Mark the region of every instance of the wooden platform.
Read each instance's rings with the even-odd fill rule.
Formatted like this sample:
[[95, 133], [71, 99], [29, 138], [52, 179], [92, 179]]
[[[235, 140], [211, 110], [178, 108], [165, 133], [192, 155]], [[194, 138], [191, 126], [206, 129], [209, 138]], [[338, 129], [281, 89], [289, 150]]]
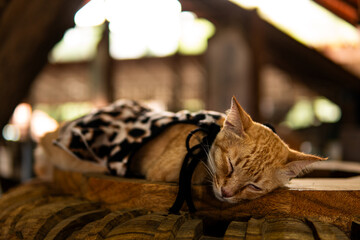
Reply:
[[[172, 204], [176, 196], [177, 184], [157, 183], [136, 179], [126, 179], [96, 174], [85, 174], [56, 171], [54, 182], [48, 183], [35, 180], [11, 191], [0, 199], [0, 239], [334, 239], [357, 239], [360, 235], [360, 189], [333, 190], [329, 189], [316, 190], [309, 179], [303, 179], [307, 183], [302, 186], [299, 179], [288, 185], [296, 188], [280, 189], [262, 198], [236, 205], [221, 203], [213, 197], [207, 186], [193, 186], [193, 192], [195, 205], [199, 211], [194, 215], [189, 215], [184, 207], [182, 215], [168, 215], [167, 210]], [[350, 178], [343, 180], [356, 183], [359, 178]]]

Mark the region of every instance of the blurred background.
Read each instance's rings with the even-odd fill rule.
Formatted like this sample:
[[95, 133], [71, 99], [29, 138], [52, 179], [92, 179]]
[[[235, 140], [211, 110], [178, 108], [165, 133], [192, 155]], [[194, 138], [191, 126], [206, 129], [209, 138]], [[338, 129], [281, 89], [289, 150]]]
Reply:
[[0, 2], [0, 172], [1, 192], [34, 176], [32, 169], [33, 162], [32, 151], [40, 137], [58, 127], [59, 123], [79, 117], [96, 108], [104, 106], [117, 99], [128, 98], [144, 101], [154, 108], [175, 111], [182, 109], [194, 111], [205, 109], [223, 112], [230, 107], [231, 96], [235, 95], [241, 104], [256, 121], [274, 125], [278, 133], [291, 147], [306, 152], [329, 157], [330, 161], [360, 161], [360, 59], [359, 6], [357, 0], [270, 0], [90, 0], [33, 0], [30, 6], [26, 0], [13, 0]]

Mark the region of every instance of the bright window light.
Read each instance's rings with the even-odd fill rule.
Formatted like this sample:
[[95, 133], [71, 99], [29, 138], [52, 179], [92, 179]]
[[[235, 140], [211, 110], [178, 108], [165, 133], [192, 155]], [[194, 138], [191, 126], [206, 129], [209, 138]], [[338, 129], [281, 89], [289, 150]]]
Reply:
[[68, 121], [78, 118], [92, 111], [94, 108], [93, 104], [92, 104], [88, 102], [69, 102], [62, 104], [58, 105], [42, 104], [37, 104], [35, 107], [36, 111], [38, 110], [45, 113], [51, 117], [52, 118], [59, 122]]
[[62, 40], [55, 45], [50, 54], [49, 59], [52, 62], [64, 62], [83, 61], [92, 59], [96, 53], [97, 45], [101, 38], [102, 31], [102, 27], [80, 27], [76, 26], [66, 31]]
[[339, 121], [341, 117], [341, 110], [339, 106], [324, 97], [317, 97], [315, 100], [304, 99], [297, 101], [287, 114], [284, 124], [293, 129], [298, 129], [305, 128], [313, 126], [317, 126], [323, 123], [335, 123]]
[[26, 103], [20, 103], [15, 109], [13, 113], [12, 120], [13, 124], [14, 124], [23, 129], [28, 127], [30, 122], [32, 111], [30, 104]]
[[139, 58], [145, 56], [147, 52], [147, 47], [145, 37], [143, 32], [135, 30], [129, 25], [123, 24], [117, 24], [111, 21], [109, 26], [110, 30], [110, 52], [112, 57], [116, 59], [128, 59]]
[[351, 25], [311, 0], [274, 0], [270, 1], [266, 0], [229, 0], [245, 8], [257, 8], [260, 15], [262, 17], [280, 29], [299, 41], [307, 45], [320, 48], [330, 45], [335, 46], [347, 44], [348, 45], [358, 45], [360, 42], [360, 37], [356, 28]]
[[109, 21], [110, 37], [110, 53], [113, 58], [118, 59], [125, 59], [138, 58], [146, 56], [154, 56], [159, 57], [168, 56], [174, 54], [178, 51], [184, 54], [201, 54], [206, 50], [208, 39], [215, 33], [215, 26], [205, 19], [198, 19], [193, 13], [187, 12], [181, 12], [181, 3], [177, 0], [91, 0], [78, 11], [74, 18], [76, 27], [67, 31], [64, 36], [63, 40], [56, 45], [50, 56], [50, 61], [57, 62], [85, 61], [93, 58], [96, 53], [96, 47], [100, 39], [103, 28], [101, 27], [105, 20]]
[[31, 135], [34, 140], [37, 141], [43, 136], [47, 133], [50, 132], [54, 131], [58, 128], [58, 124], [57, 121], [52, 118], [44, 112], [39, 110], [35, 110], [33, 113], [31, 123]]
[[8, 141], [19, 141], [21, 136], [20, 128], [14, 124], [6, 124], [2, 131], [3, 138]]
[[148, 54], [156, 56], [164, 56], [173, 54], [177, 51], [180, 31], [180, 20], [181, 4], [176, 0], [155, 0], [151, 1], [145, 0], [108, 0], [106, 3], [106, 16], [110, 23], [111, 39], [111, 47], [110, 52], [114, 58], [134, 58], [143, 56]]
[[186, 54], [199, 54], [205, 51], [207, 47], [207, 43], [209, 38], [213, 36], [215, 32], [215, 28], [212, 23], [204, 19], [198, 19], [194, 13], [188, 12], [182, 12], [180, 16], [181, 22], [180, 50], [179, 48], [180, 52]]
[[291, 108], [286, 117], [285, 124], [289, 127], [293, 129], [297, 129], [306, 128], [312, 126], [314, 122], [314, 114], [313, 109], [312, 102], [309, 100], [304, 99], [299, 101]]
[[105, 20], [105, 11], [104, 0], [92, 0], [82, 7], [75, 15], [74, 19], [76, 26], [81, 27], [86, 27], [97, 26], [103, 24]]
[[10, 141], [19, 141], [19, 140], [27, 135], [28, 127], [29, 129], [32, 113], [32, 107], [27, 103], [20, 103], [15, 109], [12, 115], [10, 122], [10, 124], [7, 124], [2, 130], [2, 134], [5, 140]]
[[314, 109], [316, 117], [322, 122], [330, 123], [334, 123], [339, 121], [341, 117], [341, 108], [329, 100], [323, 97], [320, 98], [316, 99], [314, 102]]

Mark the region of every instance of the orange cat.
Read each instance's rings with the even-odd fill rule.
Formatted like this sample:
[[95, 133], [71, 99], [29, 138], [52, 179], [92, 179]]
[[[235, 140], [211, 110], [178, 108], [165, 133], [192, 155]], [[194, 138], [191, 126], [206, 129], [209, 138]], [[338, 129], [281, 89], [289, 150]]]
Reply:
[[[246, 199], [255, 199], [287, 183], [291, 178], [295, 177], [308, 165], [314, 162], [327, 159], [298, 152], [289, 148], [271, 129], [252, 120], [249, 115], [245, 112], [235, 98], [233, 98], [231, 108], [226, 116], [218, 119], [216, 123], [222, 126], [213, 143], [208, 155], [208, 166], [199, 165], [194, 173], [193, 182], [200, 183], [209, 178], [212, 183], [215, 196], [220, 200], [234, 203]], [[198, 127], [188, 123], [179, 123], [167, 127], [158, 136], [147, 142], [132, 155], [129, 167], [130, 171], [142, 176], [151, 181], [160, 181], [177, 182], [182, 162], [186, 153], [185, 141], [190, 131]], [[59, 148], [53, 145], [52, 141], [58, 137], [58, 132], [46, 135], [41, 141], [36, 151], [38, 162], [36, 168], [39, 173], [43, 164], [39, 164], [40, 160], [44, 162], [51, 161], [53, 165], [63, 169], [84, 172], [106, 172], [110, 170], [101, 162], [83, 161], [63, 147]], [[196, 137], [191, 139], [190, 145], [197, 144]]]
[[237, 101], [233, 98], [232, 105], [222, 129], [216, 138], [211, 149], [210, 155], [209, 166], [213, 175], [213, 187], [215, 195], [218, 199], [230, 202], [237, 202], [243, 199], [255, 199], [283, 185], [303, 171], [306, 166], [317, 161], [327, 160], [316, 156], [302, 153], [291, 149], [269, 128], [252, 120], [250, 116], [244, 111]]

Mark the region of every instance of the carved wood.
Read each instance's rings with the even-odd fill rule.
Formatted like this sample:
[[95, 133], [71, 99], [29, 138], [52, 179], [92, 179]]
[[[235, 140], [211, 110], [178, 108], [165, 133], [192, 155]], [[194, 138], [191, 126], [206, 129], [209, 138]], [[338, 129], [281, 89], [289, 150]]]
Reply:
[[[139, 193], [143, 193], [150, 200], [142, 204], [139, 209], [125, 209], [117, 210], [109, 209], [107, 202], [95, 202], [62, 193], [57, 187], [60, 182], [50, 183], [38, 182], [34, 181], [13, 190], [0, 198], [0, 208], [4, 210], [10, 207], [11, 211], [0, 212], [0, 239], [120, 239], [172, 239], [282, 239], [286, 238], [297, 239], [348, 239], [350, 235], [354, 240], [359, 234], [359, 223], [358, 219], [350, 221], [351, 229], [347, 231], [336, 226], [321, 218], [325, 214], [320, 211], [316, 217], [299, 217], [299, 215], [287, 216], [280, 212], [269, 214], [264, 217], [258, 214], [248, 215], [239, 213], [239, 205], [231, 209], [216, 209], [212, 208], [202, 209], [204, 216], [186, 214], [176, 215], [169, 214], [165, 211], [157, 211], [154, 205], [152, 211], [145, 210], [146, 204], [151, 201], [156, 194], [160, 194], [164, 199], [170, 196], [165, 191], [177, 186], [173, 184], [165, 184], [151, 183], [158, 186], [163, 192], [154, 192], [154, 195], [146, 195], [141, 187]], [[111, 185], [101, 190], [105, 185], [89, 185], [80, 189], [94, 188], [92, 192], [99, 195], [93, 197], [100, 199], [105, 192], [114, 194], [118, 188], [113, 189]], [[126, 186], [130, 182], [134, 182], [134, 186], [142, 184], [146, 187], [149, 183], [127, 179], [129, 180], [116, 182], [114, 186], [121, 184]], [[72, 173], [57, 172], [57, 180], [71, 177]], [[232, 216], [225, 222], [220, 219], [225, 216], [221, 212], [232, 211]], [[283, 190], [274, 194], [268, 198], [276, 198], [282, 194], [297, 190]], [[71, 178], [81, 180], [86, 185], [90, 176], [84, 176], [81, 178]], [[254, 205], [267, 208], [264, 199]], [[62, 185], [60, 187], [70, 192], [77, 189]], [[129, 201], [135, 201], [134, 207], [140, 203], [136, 201], [136, 194], [132, 194], [133, 198]], [[211, 222], [206, 220], [211, 214], [215, 220]], [[104, 177], [102, 181], [110, 181], [114, 178]], [[125, 192], [121, 193], [125, 195], [132, 190], [132, 186]], [[119, 206], [113, 203], [112, 208], [120, 208], [121, 202]], [[160, 203], [158, 209], [167, 207]], [[195, 186], [196, 193], [201, 186]], [[318, 201], [318, 206], [324, 203]], [[84, 194], [78, 191], [77, 195]], [[260, 212], [260, 208], [254, 211]], [[30, 194], [30, 199], [26, 200]], [[204, 211], [209, 211], [205, 215]]]
[[[230, 221], [235, 219], [253, 216], [257, 217], [276, 216], [303, 218], [316, 218], [327, 223], [333, 224], [346, 232], [350, 232], [352, 221], [356, 220], [360, 215], [360, 180], [357, 178], [350, 178], [345, 180], [337, 179], [327, 179], [323, 180], [319, 179], [297, 179], [288, 185], [291, 188], [285, 188], [279, 189], [261, 198], [239, 204], [230, 204], [221, 202], [214, 198], [210, 188], [207, 186], [199, 185], [193, 186], [193, 197], [195, 205], [197, 209], [196, 215], [203, 218], [215, 218], [218, 220]], [[120, 209], [143, 208], [154, 211], [167, 211], [172, 204], [176, 197], [177, 191], [177, 184], [148, 182], [144, 180], [136, 179], [128, 179], [113, 177], [97, 174], [85, 174], [57, 171], [55, 174], [55, 182], [65, 193], [74, 194], [82, 197], [91, 201], [100, 201], [108, 208], [115, 210]], [[336, 184], [336, 181], [342, 182], [343, 189], [340, 189], [340, 184]], [[185, 206], [182, 210], [186, 210]]]

